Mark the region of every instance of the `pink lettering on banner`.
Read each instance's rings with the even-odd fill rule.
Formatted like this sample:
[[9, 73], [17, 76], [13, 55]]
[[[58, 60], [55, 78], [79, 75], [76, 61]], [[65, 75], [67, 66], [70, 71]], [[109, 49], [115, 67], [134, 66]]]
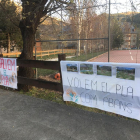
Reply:
[[11, 64], [9, 60], [10, 59], [7, 60], [8, 70], [9, 70], [13, 69], [11, 68]]
[[0, 68], [7, 69], [11, 71], [14, 70], [15, 72], [15, 60], [10, 59], [6, 59], [0, 58]]
[[3, 69], [7, 69], [7, 61], [8, 60], [4, 59], [4, 64]]
[[14, 72], [15, 70], [15, 61], [14, 59], [12, 63], [11, 61], [12, 66], [14, 66]]
[[[12, 71], [13, 70], [12, 68], [14, 67], [14, 71], [15, 71], [15, 60], [13, 60], [13, 63], [11, 59], [9, 59], [7, 60], [7, 64], [8, 64], [8, 70], [11, 70]], [[12, 66], [14, 66], [12, 67]]]
[[9, 86], [9, 81], [8, 76], [3, 76], [2, 74], [1, 78], [2, 82], [3, 80], [4, 86]]
[[1, 57], [0, 68], [3, 68], [4, 70], [4, 59], [2, 58]]

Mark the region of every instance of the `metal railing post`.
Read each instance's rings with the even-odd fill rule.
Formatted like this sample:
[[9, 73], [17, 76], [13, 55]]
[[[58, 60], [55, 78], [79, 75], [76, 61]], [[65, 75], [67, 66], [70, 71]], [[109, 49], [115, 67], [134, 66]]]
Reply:
[[109, 1], [109, 12], [108, 25], [108, 62], [110, 62], [110, 0]]

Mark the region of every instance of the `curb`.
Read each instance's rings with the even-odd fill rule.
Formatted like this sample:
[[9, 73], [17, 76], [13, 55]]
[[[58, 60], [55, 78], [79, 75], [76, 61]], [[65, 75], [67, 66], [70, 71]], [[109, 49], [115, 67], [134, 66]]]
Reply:
[[97, 58], [109, 52], [106, 52], [102, 54], [95, 57], [88, 60], [86, 61], [88, 62]]

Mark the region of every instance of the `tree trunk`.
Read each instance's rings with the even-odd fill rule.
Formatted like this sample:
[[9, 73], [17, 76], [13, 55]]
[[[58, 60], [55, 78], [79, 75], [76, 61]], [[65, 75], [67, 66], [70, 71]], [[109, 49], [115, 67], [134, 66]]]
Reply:
[[[23, 40], [23, 50], [19, 58], [20, 59], [28, 60], [32, 60], [33, 58], [33, 48], [35, 44], [35, 34], [36, 33], [32, 32], [32, 30], [25, 28], [20, 28], [21, 30], [21, 32]], [[33, 78], [34, 77], [34, 73], [32, 68], [26, 67], [19, 67], [18, 77], [19, 76], [30, 78]], [[18, 89], [21, 90], [25, 91], [25, 92], [29, 91], [32, 87], [28, 85], [24, 85], [18, 84]]]
[[8, 41], [7, 48], [7, 53], [10, 53], [10, 36], [8, 32], [7, 37], [7, 43]]

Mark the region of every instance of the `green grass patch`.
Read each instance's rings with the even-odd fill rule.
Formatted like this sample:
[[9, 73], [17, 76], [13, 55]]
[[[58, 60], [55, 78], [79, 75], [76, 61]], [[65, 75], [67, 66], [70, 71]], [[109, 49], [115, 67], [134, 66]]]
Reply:
[[[42, 59], [40, 55], [39, 57], [38, 55], [37, 60], [46, 60], [56, 58], [58, 58], [58, 54], [54, 54], [56, 55], [51, 55], [47, 56], [49, 55], [43, 56], [42, 55]], [[73, 56], [75, 54], [66, 53], [66, 56]]]
[[43, 55], [41, 59], [41, 56], [39, 56], [38, 55], [37, 60], [40, 59], [38, 60], [42, 59], [41, 60], [46, 60], [54, 58], [58, 58], [58, 54], [55, 55], [51, 55], [47, 56], [49, 55], [44, 56]]
[[101, 52], [97, 52], [86, 54], [81, 54], [80, 56], [76, 56], [71, 58], [67, 58], [66, 60], [75, 61], [86, 61], [97, 56], [102, 54], [106, 52], [102, 51]]
[[59, 72], [55, 70], [45, 69], [38, 68], [37, 71], [38, 76], [44, 76], [54, 74]]
[[26, 92], [20, 91], [21, 94], [25, 94], [29, 96], [33, 96], [34, 97], [43, 99], [53, 101], [59, 103], [64, 104], [63, 97], [62, 99], [62, 94], [59, 92], [54, 91], [50, 90], [48, 90], [40, 88], [33, 87], [31, 91], [30, 89], [30, 91], [25, 93]]

